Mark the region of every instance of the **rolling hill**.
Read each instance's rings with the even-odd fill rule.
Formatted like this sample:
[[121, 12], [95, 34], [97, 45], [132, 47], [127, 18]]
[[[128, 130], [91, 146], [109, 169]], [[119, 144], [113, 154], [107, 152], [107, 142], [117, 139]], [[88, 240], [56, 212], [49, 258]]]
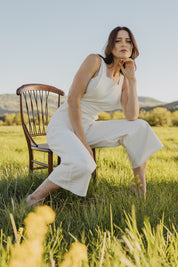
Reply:
[[[0, 115], [6, 114], [9, 113], [19, 113], [19, 97], [15, 94], [0, 94]], [[166, 103], [150, 97], [144, 97], [140, 96], [139, 98], [138, 96], [139, 101], [139, 105], [141, 109], [145, 109], [148, 110], [158, 106], [159, 107], [164, 107], [170, 109], [178, 109], [178, 101], [169, 103]], [[66, 97], [62, 97], [61, 100], [62, 104], [64, 102], [65, 98]], [[52, 99], [51, 100], [52, 102]]]

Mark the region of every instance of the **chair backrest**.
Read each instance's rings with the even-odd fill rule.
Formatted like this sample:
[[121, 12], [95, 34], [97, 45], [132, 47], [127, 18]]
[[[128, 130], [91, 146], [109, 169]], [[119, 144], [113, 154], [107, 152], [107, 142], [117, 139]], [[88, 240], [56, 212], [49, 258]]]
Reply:
[[16, 94], [20, 96], [20, 111], [21, 115], [22, 125], [28, 144], [32, 144], [38, 146], [33, 137], [46, 135], [46, 128], [48, 124], [49, 120], [51, 116], [60, 105], [60, 96], [65, 96], [63, 91], [52, 86], [40, 84], [25, 84], [16, 90]]

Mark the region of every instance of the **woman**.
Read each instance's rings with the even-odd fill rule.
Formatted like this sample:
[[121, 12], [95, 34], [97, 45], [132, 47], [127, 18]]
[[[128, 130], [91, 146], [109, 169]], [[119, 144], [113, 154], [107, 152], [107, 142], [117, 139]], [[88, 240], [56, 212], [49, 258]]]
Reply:
[[[134, 176], [138, 175], [140, 184], [140, 192], [146, 197], [145, 167], [147, 159], [156, 151], [162, 147], [161, 143], [150, 127], [147, 122], [138, 119], [139, 109], [136, 86], [135, 67], [135, 59], [139, 54], [135, 39], [131, 31], [126, 27], [116, 27], [110, 34], [105, 51], [105, 58], [98, 55], [92, 54], [87, 57], [79, 69], [73, 81], [68, 98], [64, 104], [55, 112], [51, 119], [47, 129], [47, 138], [49, 146], [52, 151], [61, 157], [61, 163], [49, 176], [27, 199], [29, 205], [35, 204], [41, 202], [51, 192], [61, 187], [70, 191], [80, 196], [86, 196], [91, 174], [96, 168], [91, 147], [113, 147], [121, 145], [126, 148], [133, 170]], [[103, 111], [116, 110], [121, 102], [126, 120], [96, 121], [98, 114]], [[133, 184], [129, 187], [133, 191], [137, 191]]]

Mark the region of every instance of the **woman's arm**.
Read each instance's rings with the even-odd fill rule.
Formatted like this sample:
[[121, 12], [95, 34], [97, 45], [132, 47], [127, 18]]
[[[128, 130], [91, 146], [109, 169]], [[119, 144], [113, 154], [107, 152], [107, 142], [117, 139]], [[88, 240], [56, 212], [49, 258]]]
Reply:
[[[135, 70], [134, 62], [132, 59], [128, 59], [124, 61], [123, 61], [121, 65], [121, 68], [124, 75], [124, 81], [122, 89], [121, 103], [123, 107], [124, 114], [126, 118], [127, 119], [131, 121], [135, 120], [138, 118], [139, 112], [139, 107], [137, 93], [136, 85]], [[125, 63], [125, 68], [123, 68], [123, 63]]]
[[85, 92], [88, 84], [91, 79], [95, 76], [99, 69], [101, 62], [101, 60], [99, 56], [94, 54], [90, 54], [85, 60], [78, 71], [75, 77], [74, 78], [68, 98], [69, 113], [69, 117], [75, 134], [78, 137], [88, 150], [93, 157], [92, 149], [91, 151], [91, 149], [87, 142], [85, 134], [82, 123], [81, 109], [80, 100], [83, 95]]

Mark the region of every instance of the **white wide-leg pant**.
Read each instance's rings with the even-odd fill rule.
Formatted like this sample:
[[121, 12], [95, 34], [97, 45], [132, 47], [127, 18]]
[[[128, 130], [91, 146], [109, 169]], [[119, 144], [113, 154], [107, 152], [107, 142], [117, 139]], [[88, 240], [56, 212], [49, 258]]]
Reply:
[[[61, 157], [61, 164], [55, 168], [53, 172], [49, 175], [48, 179], [61, 187], [70, 191], [79, 196], [86, 196], [91, 174], [96, 169], [96, 164], [89, 152], [74, 133], [71, 127], [66, 126], [58, 127], [54, 124], [48, 128], [47, 137], [48, 145], [52, 151]], [[132, 167], [132, 168], [136, 168], [143, 164], [151, 155], [162, 147], [162, 144], [147, 122], [139, 119], [134, 121], [122, 120], [98, 121], [94, 121], [92, 125], [85, 131], [87, 141], [91, 147], [113, 147], [121, 145], [126, 148]]]

